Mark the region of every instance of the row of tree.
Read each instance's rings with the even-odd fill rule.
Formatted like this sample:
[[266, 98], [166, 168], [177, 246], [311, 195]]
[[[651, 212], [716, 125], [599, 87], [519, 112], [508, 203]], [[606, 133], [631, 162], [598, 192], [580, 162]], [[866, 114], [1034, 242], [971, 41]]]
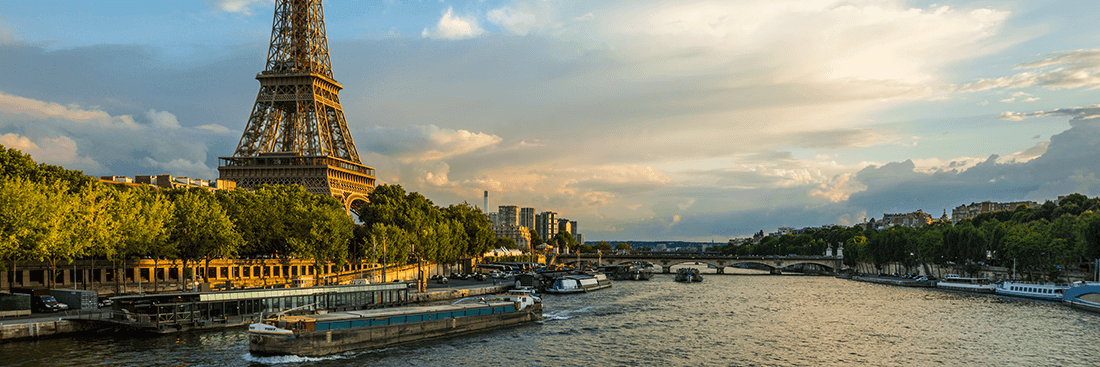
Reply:
[[265, 256], [281, 258], [312, 259], [317, 269], [326, 263], [341, 264], [346, 261], [355, 225], [336, 198], [308, 193], [300, 186], [261, 186], [252, 191], [238, 190], [213, 192], [202, 188], [158, 190], [145, 185], [105, 185], [79, 172], [43, 164], [35, 164], [30, 157], [15, 150], [0, 148], [0, 224], [0, 269], [7, 267], [17, 268], [20, 262], [33, 260], [48, 263], [52, 271], [47, 281], [53, 283], [59, 265], [81, 258], [108, 259], [117, 269], [130, 259], [140, 257], [152, 258], [155, 264], [162, 259], [182, 260], [186, 269], [189, 263], [239, 256]]
[[1078, 193], [1061, 198], [1058, 202], [1049, 201], [1034, 208], [1022, 206], [1015, 210], [987, 213], [955, 223], [938, 222], [919, 228], [899, 226], [884, 230], [865, 229], [860, 226], [844, 227], [838, 226], [817, 230], [810, 230], [798, 235], [766, 236], [759, 243], [721, 246], [720, 251], [728, 254], [751, 255], [822, 255], [826, 249], [844, 246], [844, 260], [847, 265], [869, 264], [879, 271], [888, 263], [902, 264], [906, 269], [927, 264], [957, 267], [961, 272], [974, 273], [983, 265], [1014, 267], [1024, 278], [1057, 280], [1064, 269], [1076, 269], [1100, 256], [1100, 198], [1088, 198]]

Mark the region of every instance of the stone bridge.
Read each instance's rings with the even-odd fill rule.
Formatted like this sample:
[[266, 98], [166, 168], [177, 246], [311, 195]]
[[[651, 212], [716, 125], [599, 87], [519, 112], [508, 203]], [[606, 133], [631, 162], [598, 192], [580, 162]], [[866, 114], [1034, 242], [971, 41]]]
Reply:
[[835, 272], [843, 267], [842, 258], [821, 256], [741, 256], [704, 253], [673, 253], [615, 254], [583, 254], [559, 255], [554, 263], [566, 265], [574, 265], [580, 262], [585, 262], [602, 265], [616, 265], [635, 262], [649, 263], [661, 267], [663, 273], [670, 273], [673, 265], [708, 265], [716, 268], [718, 274], [724, 274], [726, 267], [735, 266], [739, 264], [759, 264], [770, 268], [772, 274], [779, 274], [781, 269], [792, 265], [809, 264], [820, 266], [831, 272]]

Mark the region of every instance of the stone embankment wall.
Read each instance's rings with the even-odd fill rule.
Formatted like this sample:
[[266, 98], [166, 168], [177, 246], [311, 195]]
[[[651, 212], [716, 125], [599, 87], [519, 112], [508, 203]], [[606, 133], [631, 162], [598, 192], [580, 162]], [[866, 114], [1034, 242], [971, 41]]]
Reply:
[[30, 322], [9, 323], [0, 318], [0, 342], [12, 340], [25, 339], [30, 339], [65, 334], [97, 331], [105, 326], [97, 322], [60, 320], [60, 318], [55, 318], [51, 320], [39, 320]]
[[[880, 271], [872, 264], [866, 263], [860, 263], [854, 269], [855, 271], [868, 274], [876, 274], [879, 272], [890, 274], [896, 273], [901, 274], [913, 273], [926, 276], [930, 275], [938, 278], [942, 278], [949, 274], [957, 274], [961, 276], [967, 276], [982, 277], [999, 280], [1012, 278], [1013, 272], [1011, 267], [982, 266], [977, 274], [965, 274], [965, 268], [957, 266], [929, 264], [906, 267], [900, 263], [894, 263], [884, 264]], [[1063, 280], [1070, 282], [1082, 280], [1092, 280], [1092, 275], [1088, 273], [1076, 271], [1064, 271], [1062, 274]], [[1020, 277], [1024, 276], [1023, 272], [1017, 271], [1016, 277]]]

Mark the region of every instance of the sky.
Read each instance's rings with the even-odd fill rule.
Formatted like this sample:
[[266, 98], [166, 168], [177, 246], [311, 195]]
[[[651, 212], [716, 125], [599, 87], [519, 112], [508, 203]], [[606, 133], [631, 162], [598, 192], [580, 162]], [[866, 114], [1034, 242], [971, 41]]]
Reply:
[[[707, 0], [553, 1], [537, 0], [329, 1], [323, 5], [334, 77], [343, 85], [342, 106], [363, 163], [376, 169], [378, 181], [421, 193], [440, 206], [468, 202], [482, 207], [482, 190], [489, 190], [491, 211], [501, 204], [531, 207], [577, 221], [587, 240], [679, 240], [719, 242], [783, 226], [851, 225], [886, 214], [922, 210], [937, 217], [957, 206], [982, 201], [1045, 201], [1073, 193], [1100, 196], [1100, 21], [1100, 1]], [[0, 2], [0, 144], [29, 153], [34, 159], [95, 175], [170, 175], [217, 179], [218, 157], [232, 156], [254, 103], [269, 46], [274, 0], [82, 1], [37, 0]]]

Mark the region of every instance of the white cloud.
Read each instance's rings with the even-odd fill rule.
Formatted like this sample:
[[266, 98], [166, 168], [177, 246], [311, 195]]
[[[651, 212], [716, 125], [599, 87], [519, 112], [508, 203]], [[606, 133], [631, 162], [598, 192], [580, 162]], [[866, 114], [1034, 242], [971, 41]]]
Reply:
[[112, 116], [104, 111], [84, 108], [74, 105], [65, 106], [55, 103], [36, 100], [7, 94], [0, 92], [0, 112], [25, 115], [35, 119], [59, 118], [81, 123], [92, 123], [104, 127], [130, 129], [136, 129], [140, 127], [130, 115]]
[[208, 5], [220, 11], [232, 13], [242, 13], [246, 15], [251, 15], [251, 7], [256, 4], [260, 4], [264, 5], [273, 3], [273, 0], [206, 0]]
[[67, 169], [97, 172], [103, 170], [103, 166], [91, 158], [79, 154], [77, 143], [69, 137], [61, 136], [54, 138], [43, 138], [35, 142], [27, 137], [12, 133], [0, 135], [0, 145], [19, 150], [29, 155], [37, 162], [62, 166]]
[[1025, 102], [1030, 102], [1037, 101], [1041, 98], [1031, 97], [1031, 94], [1024, 92], [1017, 92], [1012, 94], [1009, 98], [1000, 101], [1004, 103]]
[[221, 134], [229, 133], [231, 130], [224, 126], [216, 124], [207, 124], [205, 125], [201, 125], [195, 128], [198, 129], [206, 130]]
[[533, 31], [544, 31], [561, 27], [554, 22], [553, 9], [548, 1], [540, 0], [535, 0], [533, 1], [518, 1], [511, 6], [506, 6], [489, 11], [487, 15], [488, 21], [511, 33], [523, 36]]
[[825, 198], [832, 202], [837, 202], [846, 201], [853, 193], [865, 190], [867, 187], [861, 183], [853, 180], [851, 174], [844, 174], [835, 177], [832, 181], [819, 184], [817, 188], [813, 189], [809, 192], [809, 196], [816, 196]]
[[6, 148], [19, 150], [25, 152], [39, 147], [28, 138], [12, 133], [5, 134], [0, 135], [0, 145], [6, 146]]
[[479, 25], [476, 16], [470, 16], [464, 17], [453, 15], [453, 8], [449, 8], [442, 16], [434, 29], [430, 30], [426, 27], [422, 32], [422, 37], [436, 39], [463, 39], [472, 38], [477, 36], [484, 32]]
[[1016, 69], [1025, 69], [1029, 70], [1011, 76], [989, 79], [981, 79], [975, 82], [963, 85], [958, 89], [963, 92], [973, 92], [999, 88], [1016, 89], [1037, 86], [1052, 90], [1081, 88], [1092, 89], [1100, 88], [1100, 49], [1092, 49], [1058, 53], [1041, 60], [1017, 65]]
[[388, 155], [399, 159], [405, 162], [422, 161], [436, 161], [468, 153], [500, 143], [504, 139], [495, 135], [464, 130], [447, 129], [432, 125], [422, 125], [402, 128], [393, 128], [377, 126], [370, 130], [364, 138], [359, 139], [357, 146], [359, 150], [368, 150]]
[[216, 172], [203, 163], [207, 158], [205, 142], [197, 137], [199, 129], [183, 128], [173, 113], [148, 108], [143, 114], [147, 123], [139, 123], [130, 115], [113, 115], [97, 108], [86, 108], [74, 104], [66, 105], [0, 93], [0, 132], [5, 132], [4, 141], [27, 148], [23, 150], [39, 161], [85, 171], [89, 175], [115, 174], [122, 175], [147, 174], [133, 170], [141, 166], [180, 171], [168, 171], [173, 174], [199, 175], [203, 177], [216, 176]]
[[1079, 107], [1063, 108], [1047, 111], [1038, 111], [1026, 113], [1016, 112], [1004, 112], [998, 118], [1012, 121], [1020, 121], [1028, 118], [1039, 117], [1058, 116], [1073, 117], [1073, 121], [1088, 120], [1094, 119], [1100, 116], [1100, 104], [1084, 107]]
[[186, 159], [180, 158], [175, 159], [165, 162], [160, 162], [149, 157], [144, 157], [142, 160], [145, 166], [167, 172], [177, 176], [185, 176], [193, 178], [210, 178], [218, 176], [216, 169], [212, 169], [202, 162], [191, 161]]
[[175, 115], [166, 111], [162, 111], [148, 110], [146, 113], [146, 117], [150, 122], [153, 127], [163, 129], [176, 129], [181, 127]]

